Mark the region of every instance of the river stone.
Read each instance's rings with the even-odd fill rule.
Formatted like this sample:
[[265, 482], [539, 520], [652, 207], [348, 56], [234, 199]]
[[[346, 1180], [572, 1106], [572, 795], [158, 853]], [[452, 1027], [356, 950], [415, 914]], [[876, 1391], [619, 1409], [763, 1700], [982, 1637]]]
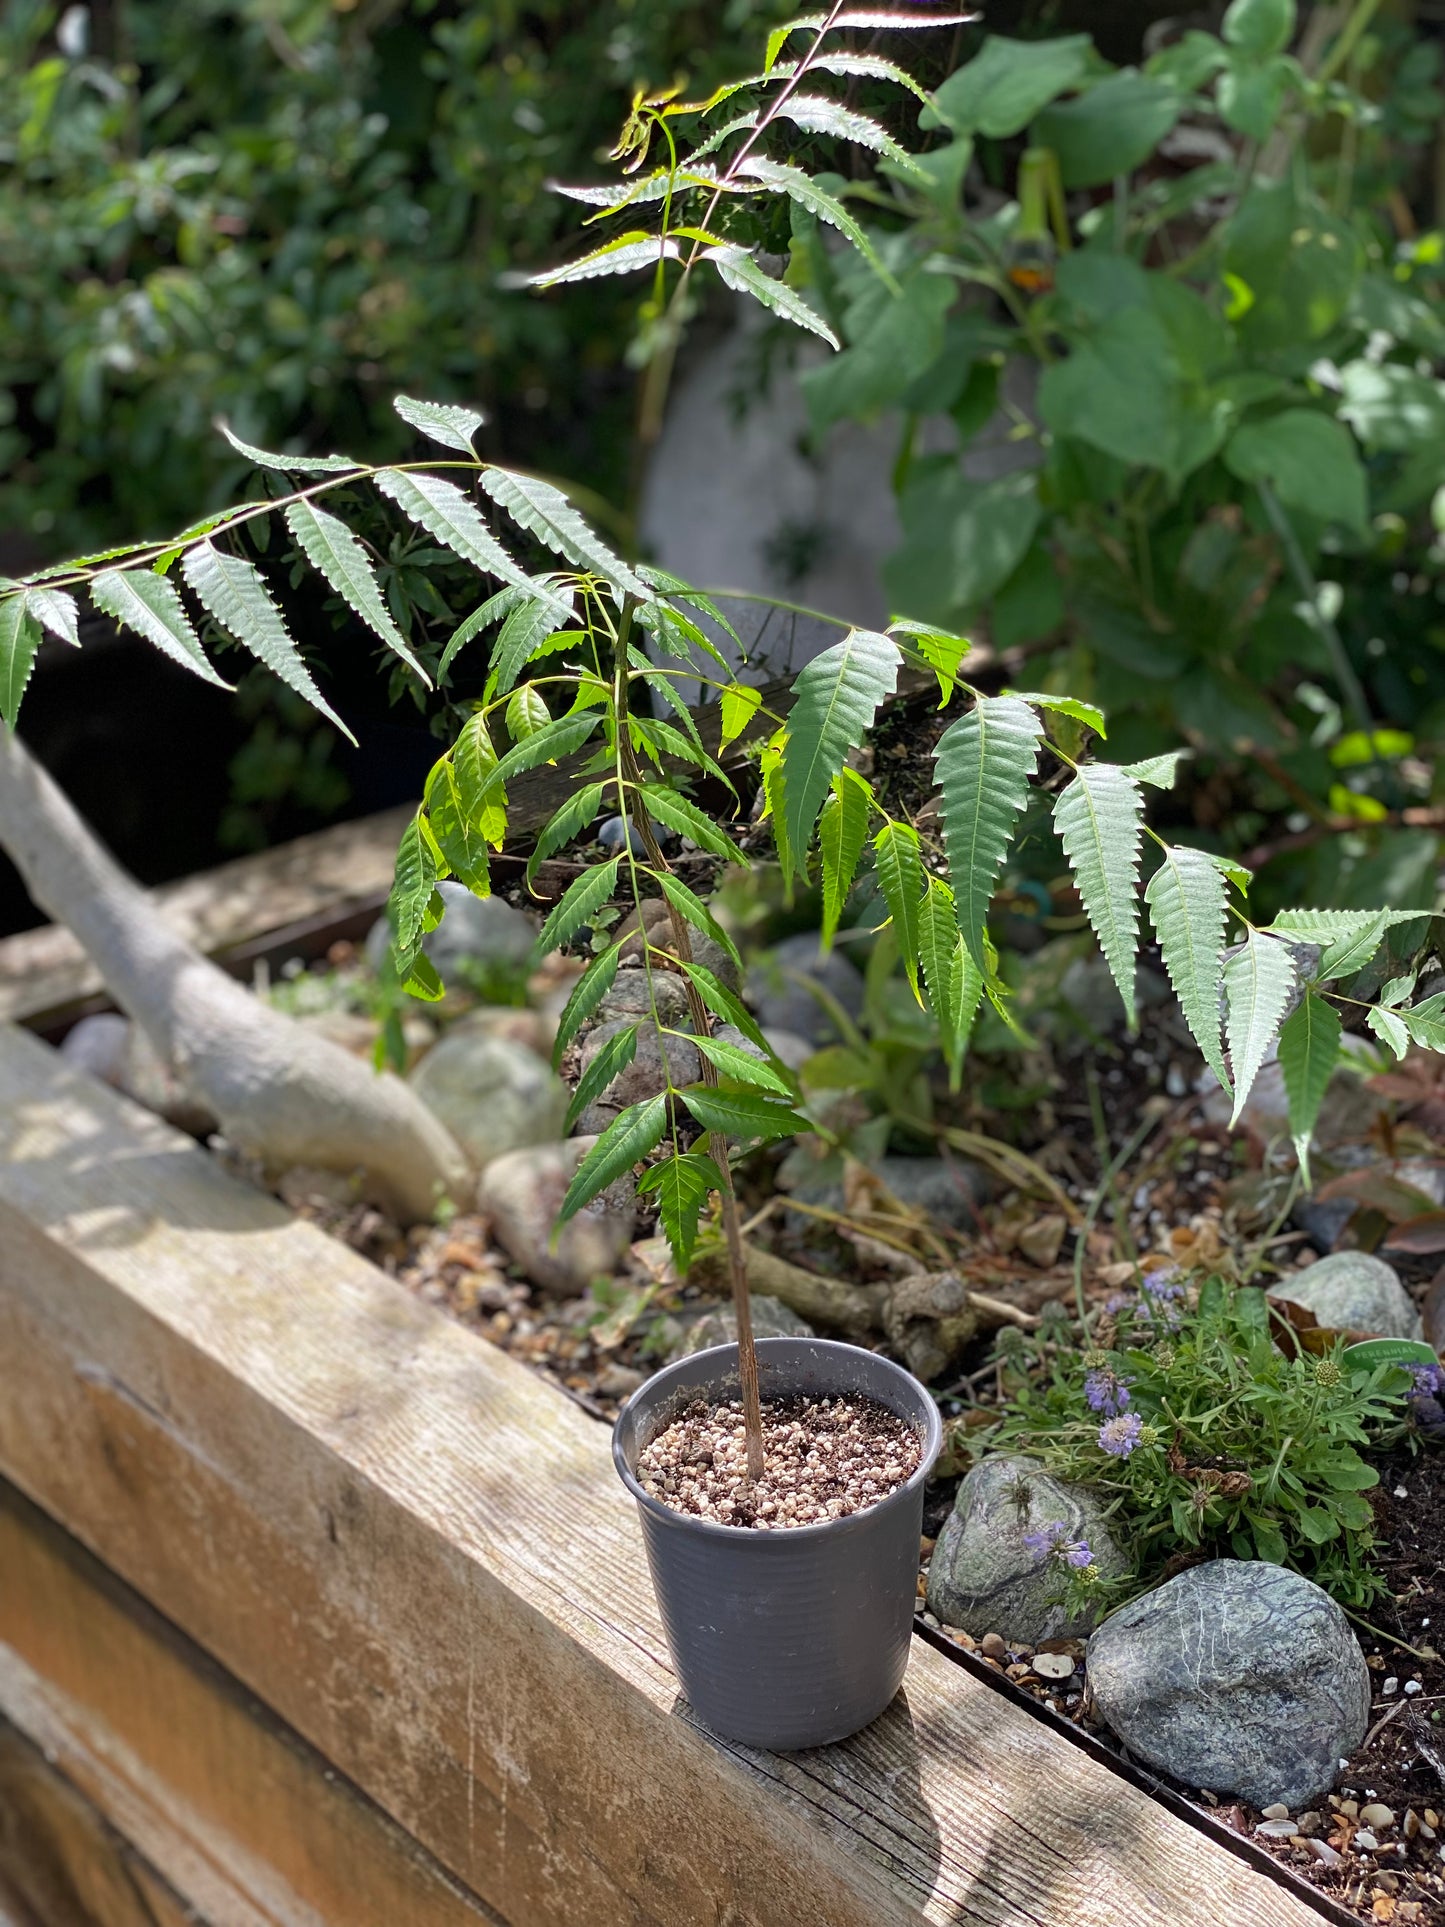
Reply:
[[[736, 1312], [730, 1303], [708, 1309], [686, 1326], [668, 1361], [712, 1347], [736, 1342], [737, 1334]], [[764, 1294], [750, 1296], [753, 1331], [755, 1338], [781, 1336], [816, 1337], [812, 1326], [776, 1298]]]
[[[678, 1036], [660, 1037], [649, 1018], [643, 1018], [637, 1031], [635, 1056], [601, 1093], [598, 1101], [618, 1111], [651, 1098], [667, 1088], [669, 1069], [672, 1085], [676, 1088], [699, 1081], [702, 1065], [696, 1045]], [[590, 1032], [581, 1050], [581, 1069], [585, 1074], [608, 1041], [640, 1022], [636, 1016], [624, 1016], [599, 1025]]]
[[[868, 1162], [868, 1167], [902, 1205], [921, 1212], [939, 1224], [963, 1232], [977, 1232], [979, 1222], [978, 1211], [991, 1195], [987, 1172], [963, 1157], [887, 1155]], [[840, 1159], [833, 1156], [818, 1158], [806, 1144], [788, 1156], [779, 1174], [779, 1185], [801, 1202], [841, 1211], [845, 1203]]]
[[815, 934], [803, 933], [785, 939], [750, 964], [745, 992], [761, 1026], [777, 1028], [807, 1039], [817, 1047], [838, 1038], [837, 1028], [824, 1005], [799, 978], [815, 980], [854, 1020], [862, 1013], [865, 983], [856, 966], [835, 950], [825, 955]]
[[478, 1208], [489, 1218], [495, 1239], [533, 1282], [561, 1296], [581, 1296], [598, 1277], [610, 1277], [628, 1251], [636, 1220], [634, 1184], [630, 1176], [620, 1178], [564, 1225], [552, 1249], [552, 1232], [563, 1198], [581, 1160], [597, 1141], [591, 1137], [576, 1137], [564, 1142], [531, 1146], [494, 1159], [482, 1173], [477, 1192]]
[[[536, 936], [534, 920], [498, 896], [479, 898], [456, 880], [446, 879], [435, 885], [447, 908], [441, 923], [423, 939], [424, 951], [450, 989], [454, 976], [463, 985], [468, 975], [490, 978], [524, 980], [531, 967]], [[365, 941], [365, 957], [373, 971], [379, 971], [391, 936], [385, 917], [374, 924]]]
[[[641, 967], [624, 967], [619, 969], [612, 984], [598, 1005], [597, 1017], [600, 1023], [615, 1018], [649, 1016], [651, 1012], [647, 974]], [[654, 970], [652, 974], [652, 992], [659, 1014], [665, 1023], [681, 1028], [688, 1014], [688, 1001], [683, 978], [668, 971]]]
[[415, 1092], [450, 1130], [478, 1171], [484, 1169], [495, 1159], [525, 1146], [561, 1139], [570, 1098], [566, 1085], [534, 1052], [518, 1042], [493, 1034], [489, 1026], [471, 1026], [464, 1020], [447, 1031], [408, 1077]]
[[1312, 1312], [1323, 1327], [1365, 1332], [1391, 1338], [1414, 1338], [1420, 1335], [1421, 1319], [1391, 1264], [1364, 1252], [1346, 1251], [1329, 1255], [1279, 1281], [1276, 1291]]
[[1341, 1609], [1321, 1588], [1297, 1573], [1262, 1561], [1213, 1560], [1190, 1569], [1114, 1613], [1088, 1642], [1088, 1680], [1102, 1716], [1134, 1755], [1188, 1785], [1240, 1796], [1260, 1809], [1279, 1801], [1295, 1813], [1332, 1787], [1342, 1759], [1351, 1755], [1364, 1737], [1370, 1710], [1370, 1680], [1360, 1648]]
[[1084, 1489], [1055, 1479], [1028, 1457], [1002, 1454], [984, 1459], [965, 1476], [933, 1552], [928, 1581], [928, 1607], [942, 1623], [981, 1638], [990, 1631], [1027, 1644], [1088, 1633], [1093, 1615], [1070, 1616], [1063, 1607], [1049, 1601], [1060, 1588], [1061, 1574], [1051, 1561], [1038, 1559], [1023, 1542], [1024, 1535], [1056, 1523], [1065, 1524], [1069, 1540], [1086, 1540], [1103, 1577], [1123, 1577], [1129, 1566], [1109, 1532], [1096, 1502]]

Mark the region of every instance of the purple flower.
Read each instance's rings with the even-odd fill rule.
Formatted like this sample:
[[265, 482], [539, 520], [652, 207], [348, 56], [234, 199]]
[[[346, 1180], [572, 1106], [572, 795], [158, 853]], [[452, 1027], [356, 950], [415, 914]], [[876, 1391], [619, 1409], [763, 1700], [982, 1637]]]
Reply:
[[1089, 1372], [1085, 1378], [1084, 1389], [1086, 1400], [1091, 1409], [1108, 1417], [1115, 1417], [1131, 1403], [1128, 1382], [1120, 1378], [1111, 1368], [1101, 1368]]
[[1138, 1444], [1143, 1421], [1136, 1412], [1108, 1418], [1099, 1428], [1098, 1445], [1103, 1451], [1113, 1456], [1127, 1458]]
[[1438, 1364], [1428, 1365], [1413, 1365], [1408, 1368], [1414, 1381], [1412, 1397], [1430, 1397], [1439, 1398], [1445, 1390], [1445, 1368]]
[[1180, 1302], [1184, 1296], [1185, 1284], [1177, 1268], [1159, 1268], [1147, 1275], [1141, 1280], [1139, 1312], [1142, 1318], [1159, 1329], [1168, 1332], [1177, 1331], [1182, 1321], [1183, 1308]]
[[1081, 1540], [1068, 1544], [1063, 1550], [1063, 1556], [1067, 1564], [1074, 1569], [1084, 1569], [1093, 1563], [1093, 1557], [1087, 1541]]
[[1023, 1534], [1023, 1545], [1037, 1561], [1052, 1555], [1068, 1529], [1062, 1522], [1056, 1522], [1041, 1529]]

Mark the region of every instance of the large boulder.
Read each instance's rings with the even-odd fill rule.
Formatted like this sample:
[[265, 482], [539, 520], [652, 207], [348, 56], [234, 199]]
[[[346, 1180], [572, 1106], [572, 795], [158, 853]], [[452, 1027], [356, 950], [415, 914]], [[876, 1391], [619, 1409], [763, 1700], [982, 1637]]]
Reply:
[[452, 1133], [478, 1171], [484, 1169], [495, 1159], [520, 1148], [561, 1139], [570, 1099], [566, 1085], [534, 1051], [515, 1041], [495, 1034], [489, 1024], [474, 1026], [464, 1020], [448, 1030], [409, 1076], [414, 1092]]
[[1088, 1679], [1101, 1714], [1133, 1755], [1188, 1785], [1239, 1796], [1260, 1808], [1279, 1802], [1295, 1812], [1330, 1790], [1340, 1766], [1364, 1737], [1370, 1710], [1370, 1682], [1363, 1655], [1341, 1609], [1323, 1590], [1296, 1572], [1262, 1562], [1214, 1560], [1190, 1569], [1114, 1613], [1091, 1638], [1087, 1654]]
[[1024, 1538], [1060, 1524], [1068, 1541], [1086, 1541], [1102, 1576], [1113, 1579], [1127, 1572], [1127, 1562], [1105, 1525], [1100, 1508], [1085, 1490], [1053, 1478], [1036, 1462], [1024, 1456], [1002, 1454], [984, 1459], [966, 1475], [934, 1550], [928, 1578], [928, 1607], [941, 1622], [980, 1638], [992, 1631], [1034, 1646], [1047, 1639], [1078, 1636], [1088, 1632], [1093, 1617], [1072, 1616], [1051, 1598], [1059, 1589], [1060, 1573], [1054, 1562], [1037, 1554]]
[[1420, 1335], [1421, 1319], [1392, 1265], [1364, 1252], [1347, 1251], [1330, 1255], [1278, 1281], [1275, 1292], [1312, 1312], [1322, 1327], [1372, 1333], [1391, 1338], [1414, 1338]]
[[687, 987], [682, 977], [667, 970], [654, 969], [651, 974], [651, 988], [649, 993], [649, 973], [639, 965], [622, 967], [617, 972], [612, 984], [599, 1003], [596, 1015], [599, 1023], [612, 1019], [650, 1016], [654, 999], [659, 1015], [665, 1023], [679, 1028], [685, 1021], [688, 1013]]
[[489, 1218], [494, 1238], [534, 1283], [559, 1295], [580, 1296], [598, 1277], [610, 1277], [629, 1249], [636, 1221], [634, 1184], [629, 1176], [618, 1180], [564, 1225], [553, 1248], [552, 1233], [565, 1193], [582, 1159], [597, 1140], [579, 1136], [568, 1141], [524, 1148], [493, 1160], [482, 1174], [477, 1193], [478, 1208]]

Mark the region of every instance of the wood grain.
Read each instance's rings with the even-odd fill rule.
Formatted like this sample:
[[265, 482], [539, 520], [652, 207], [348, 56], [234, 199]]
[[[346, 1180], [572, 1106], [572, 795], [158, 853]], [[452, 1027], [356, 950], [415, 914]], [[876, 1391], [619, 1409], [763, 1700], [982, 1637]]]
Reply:
[[204, 1917], [187, 1905], [162, 1877], [61, 1774], [44, 1751], [0, 1717], [0, 1927], [208, 1927]]
[[[42, 1750], [177, 1893], [217, 1927], [355, 1927], [361, 1912], [387, 1927], [504, 1927], [496, 1913], [460, 1888], [413, 1840], [211, 1660], [7, 1483], [0, 1484], [0, 1712]], [[116, 1927], [131, 1927], [129, 1915], [117, 1914]]]
[[0, 1378], [0, 1468], [290, 1723], [515, 1927], [598, 1922], [679, 1927], [881, 1927], [921, 1921], [963, 1927], [1306, 1927], [1318, 1914], [917, 1642], [904, 1691], [881, 1721], [846, 1745], [782, 1759], [723, 1745], [698, 1728], [675, 1693], [630, 1508], [611, 1470], [605, 1433], [535, 1375], [408, 1295], [346, 1249], [230, 1179], [192, 1143], [64, 1066], [33, 1037], [0, 1031]]

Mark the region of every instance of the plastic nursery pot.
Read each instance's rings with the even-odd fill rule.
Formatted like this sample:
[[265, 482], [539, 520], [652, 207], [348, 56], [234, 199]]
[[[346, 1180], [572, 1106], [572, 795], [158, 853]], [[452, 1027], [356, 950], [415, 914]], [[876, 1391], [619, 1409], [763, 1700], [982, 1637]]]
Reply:
[[680, 1688], [698, 1715], [722, 1737], [770, 1750], [801, 1749], [841, 1740], [871, 1722], [888, 1705], [904, 1678], [915, 1603], [924, 1484], [942, 1444], [938, 1407], [921, 1384], [894, 1362], [852, 1345], [810, 1338], [772, 1337], [757, 1342], [762, 1397], [863, 1395], [912, 1425], [921, 1442], [920, 1465], [906, 1483], [866, 1510], [810, 1526], [764, 1530], [728, 1526], [674, 1511], [644, 1491], [635, 1474], [638, 1458], [656, 1433], [695, 1397], [738, 1397], [737, 1345], [706, 1349], [663, 1369], [635, 1393], [617, 1420], [612, 1447], [618, 1471], [637, 1502], [655, 1591]]

